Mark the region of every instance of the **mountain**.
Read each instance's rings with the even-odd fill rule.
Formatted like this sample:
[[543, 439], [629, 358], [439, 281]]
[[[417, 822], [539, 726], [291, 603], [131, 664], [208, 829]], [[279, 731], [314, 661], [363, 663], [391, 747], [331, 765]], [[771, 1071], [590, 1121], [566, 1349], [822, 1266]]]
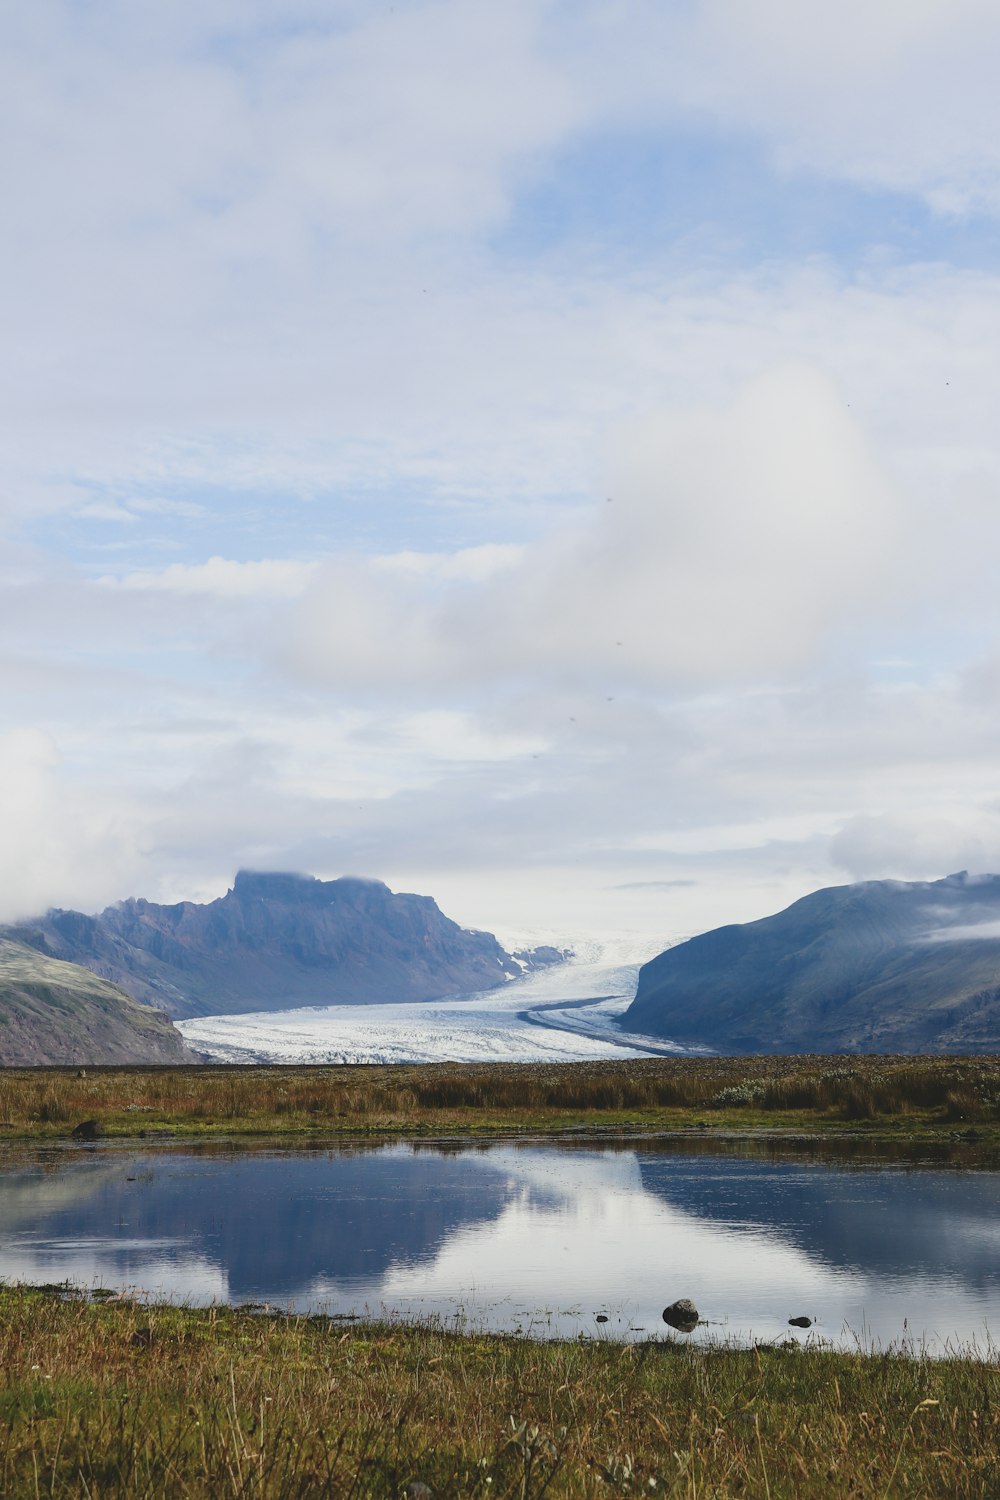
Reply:
[[112, 984], [81, 967], [46, 956], [27, 946], [0, 938], [0, 1066], [194, 1063], [196, 1059], [165, 1015], [135, 1001]]
[[497, 987], [524, 968], [488, 933], [465, 930], [443, 915], [432, 898], [391, 892], [382, 882], [349, 878], [325, 881], [302, 875], [239, 872], [228, 894], [207, 904], [158, 905], [141, 899], [127, 899], [92, 918], [73, 911], [52, 910], [43, 919], [8, 929], [6, 934], [49, 955], [80, 964], [118, 985], [143, 1003], [159, 1006], [174, 1018], [342, 1003], [424, 1000]]
[[819, 890], [773, 916], [755, 922], [716, 929], [671, 948], [641, 967], [634, 1000], [621, 1021], [626, 1029], [731, 1053], [850, 1052], [1000, 1052], [1000, 875], [972, 876], [964, 872], [933, 882], [875, 881]]

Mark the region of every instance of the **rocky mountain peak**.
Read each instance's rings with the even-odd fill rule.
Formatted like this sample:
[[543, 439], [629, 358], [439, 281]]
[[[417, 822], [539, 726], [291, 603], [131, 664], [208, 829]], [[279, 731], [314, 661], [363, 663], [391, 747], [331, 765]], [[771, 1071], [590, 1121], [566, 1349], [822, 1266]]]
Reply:
[[392, 892], [383, 882], [350, 876], [326, 881], [303, 873], [239, 870], [227, 894], [209, 903], [182, 902], [166, 906], [135, 897], [111, 906], [94, 919], [70, 912], [51, 913], [12, 934], [53, 956], [82, 964], [148, 1004], [159, 1005], [172, 1017], [284, 1009], [308, 1005], [427, 1000], [496, 988], [528, 966], [510, 956], [490, 933], [466, 930], [443, 914], [431, 897]]

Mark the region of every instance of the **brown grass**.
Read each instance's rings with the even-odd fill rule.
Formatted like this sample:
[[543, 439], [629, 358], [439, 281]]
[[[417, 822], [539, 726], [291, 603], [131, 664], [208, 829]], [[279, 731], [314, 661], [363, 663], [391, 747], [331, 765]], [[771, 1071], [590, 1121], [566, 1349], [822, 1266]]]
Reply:
[[6, 1497], [96, 1497], [289, 1500], [293, 1497], [401, 1496], [414, 1481], [427, 1485], [434, 1496], [575, 1497], [658, 1495], [676, 1497], [988, 1496], [1000, 1493], [1000, 1375], [994, 1365], [960, 1358], [935, 1362], [890, 1355], [831, 1354], [815, 1349], [703, 1350], [680, 1345], [548, 1344], [380, 1326], [346, 1330], [323, 1319], [259, 1317], [246, 1313], [62, 1300], [55, 1294], [12, 1288], [0, 1290], [0, 1492]]
[[72, 1069], [0, 1070], [0, 1129], [19, 1135], [64, 1134], [78, 1122], [96, 1118], [111, 1134], [167, 1129], [195, 1133], [496, 1131], [584, 1128], [672, 1129], [701, 1120], [711, 1126], [889, 1123], [916, 1126], [996, 1126], [1000, 1121], [1000, 1058], [803, 1057], [664, 1058], [553, 1065], [525, 1064], [282, 1067], [90, 1068], [83, 1077]]

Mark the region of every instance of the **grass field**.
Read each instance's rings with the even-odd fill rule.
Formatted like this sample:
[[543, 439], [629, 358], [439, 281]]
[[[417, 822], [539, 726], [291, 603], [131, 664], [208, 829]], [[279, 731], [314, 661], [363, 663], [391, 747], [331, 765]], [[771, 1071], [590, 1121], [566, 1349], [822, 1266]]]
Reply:
[[0, 1075], [0, 1137], [63, 1136], [86, 1120], [109, 1134], [308, 1134], [525, 1133], [568, 1130], [657, 1131], [705, 1128], [724, 1130], [855, 1129], [871, 1133], [970, 1133], [1000, 1140], [1000, 1057], [803, 1057], [665, 1058], [562, 1064], [430, 1064], [391, 1066], [113, 1068], [1, 1070]]
[[814, 1348], [698, 1349], [671, 1339], [636, 1347], [596, 1343], [553, 1344], [384, 1326], [347, 1327], [319, 1319], [293, 1319], [214, 1309], [150, 1308], [128, 1302], [64, 1300], [55, 1290], [0, 1289], [0, 1493], [6, 1497], [185, 1497], [220, 1500], [224, 1497], [396, 1497], [423, 1483], [434, 1497], [770, 1497], [994, 1496], [1000, 1492], [1000, 1374], [995, 1364], [960, 1358], [934, 1362], [891, 1355], [834, 1354]]

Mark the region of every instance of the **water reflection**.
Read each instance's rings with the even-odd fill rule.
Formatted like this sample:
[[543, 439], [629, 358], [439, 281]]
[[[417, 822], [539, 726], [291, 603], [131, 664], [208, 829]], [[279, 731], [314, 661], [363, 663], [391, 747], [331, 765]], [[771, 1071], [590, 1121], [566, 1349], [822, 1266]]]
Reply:
[[739, 1237], [763, 1232], [795, 1245], [812, 1259], [832, 1269], [887, 1278], [937, 1277], [955, 1265], [965, 1286], [984, 1291], [997, 1287], [997, 1253], [1000, 1243], [1000, 1176], [985, 1173], [972, 1178], [960, 1172], [932, 1172], [884, 1166], [851, 1172], [823, 1171], [790, 1163], [759, 1164], [751, 1175], [743, 1163], [723, 1160], [687, 1162], [640, 1157], [642, 1187], [685, 1214], [722, 1227]]
[[889, 1342], [909, 1337], [939, 1349], [952, 1340], [988, 1342], [990, 1326], [1000, 1328], [1000, 1173], [897, 1162], [846, 1164], [810, 1148], [795, 1152], [700, 1143], [666, 1148], [646, 1143], [609, 1149], [503, 1143], [457, 1149], [403, 1145], [319, 1150], [121, 1147], [23, 1149], [0, 1160], [0, 1277], [136, 1288], [153, 1297], [260, 1302], [339, 1314], [462, 1317], [478, 1325], [564, 1335], [667, 1336], [659, 1312], [679, 1295], [693, 1298], [707, 1321], [694, 1336], [771, 1337], [788, 1334], [787, 1318], [806, 1313], [824, 1338]]

